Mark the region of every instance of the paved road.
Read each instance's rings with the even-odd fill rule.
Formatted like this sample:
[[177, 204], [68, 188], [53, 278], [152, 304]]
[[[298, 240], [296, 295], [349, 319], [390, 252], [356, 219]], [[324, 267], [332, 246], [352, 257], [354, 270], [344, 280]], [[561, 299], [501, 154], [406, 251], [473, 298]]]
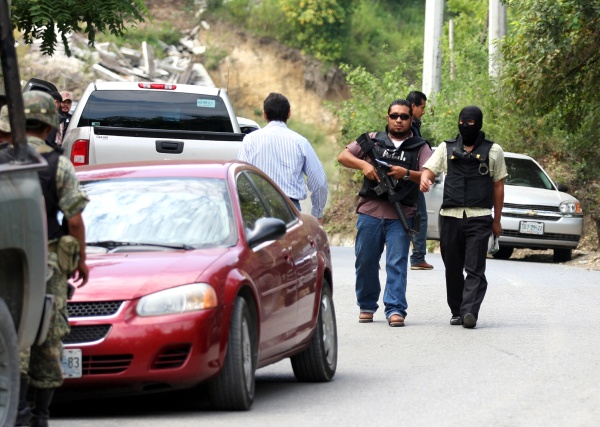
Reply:
[[105, 401], [54, 408], [52, 426], [170, 426], [295, 426], [389, 426], [455, 426], [462, 425], [499, 426], [597, 426], [600, 419], [600, 337], [598, 322], [600, 307], [600, 272], [547, 263], [488, 260], [489, 291], [481, 311], [478, 327], [473, 330], [449, 325], [450, 314], [445, 301], [443, 264], [439, 255], [431, 254], [426, 259], [436, 267], [431, 271], [409, 271], [409, 314], [405, 328], [389, 328], [380, 310], [372, 324], [358, 324], [353, 287], [353, 248], [334, 247], [334, 297], [337, 313], [340, 351], [338, 370], [333, 382], [325, 384], [300, 384], [295, 381], [290, 365], [285, 361], [258, 371], [256, 400], [251, 411], [243, 413], [214, 412], [201, 405], [191, 405], [189, 395], [173, 395]]

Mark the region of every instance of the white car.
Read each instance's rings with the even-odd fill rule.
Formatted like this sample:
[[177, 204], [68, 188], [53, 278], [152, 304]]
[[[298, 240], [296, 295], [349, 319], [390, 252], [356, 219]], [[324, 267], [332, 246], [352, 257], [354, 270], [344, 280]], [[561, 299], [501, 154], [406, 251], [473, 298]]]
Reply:
[[[546, 249], [554, 249], [553, 262], [565, 262], [571, 259], [573, 249], [577, 248], [583, 229], [583, 214], [580, 202], [575, 198], [567, 193], [568, 189], [563, 185], [555, 184], [539, 164], [529, 156], [508, 152], [504, 152], [508, 175], [505, 179], [505, 195], [502, 213], [502, 233], [499, 240], [500, 244], [499, 251], [494, 254], [494, 258], [509, 259], [515, 248]], [[429, 191], [425, 194], [428, 216], [428, 229], [427, 238], [431, 240], [439, 240], [439, 213], [442, 203], [445, 174], [441, 173]]]
[[237, 118], [241, 133], [246, 134], [248, 134], [256, 130], [260, 129], [260, 125], [256, 122], [250, 119], [245, 118], [241, 117], [238, 116]]

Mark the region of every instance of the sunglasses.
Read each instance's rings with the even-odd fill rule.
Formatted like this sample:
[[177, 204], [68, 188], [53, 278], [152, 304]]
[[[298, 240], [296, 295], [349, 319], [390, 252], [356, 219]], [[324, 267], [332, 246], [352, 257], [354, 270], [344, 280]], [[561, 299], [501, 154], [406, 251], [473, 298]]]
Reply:
[[396, 120], [399, 118], [404, 121], [409, 119], [411, 116], [405, 113], [401, 114], [392, 113], [387, 116], [392, 120]]

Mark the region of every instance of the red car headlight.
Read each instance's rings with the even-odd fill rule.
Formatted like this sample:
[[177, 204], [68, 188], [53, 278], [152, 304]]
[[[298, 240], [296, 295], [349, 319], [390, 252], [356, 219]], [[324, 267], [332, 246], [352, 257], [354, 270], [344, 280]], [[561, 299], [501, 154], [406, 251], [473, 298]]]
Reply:
[[142, 317], [175, 314], [201, 310], [217, 306], [217, 298], [214, 289], [209, 285], [205, 283], [196, 283], [177, 287], [165, 290], [148, 295], [141, 298], [136, 308], [137, 314]]

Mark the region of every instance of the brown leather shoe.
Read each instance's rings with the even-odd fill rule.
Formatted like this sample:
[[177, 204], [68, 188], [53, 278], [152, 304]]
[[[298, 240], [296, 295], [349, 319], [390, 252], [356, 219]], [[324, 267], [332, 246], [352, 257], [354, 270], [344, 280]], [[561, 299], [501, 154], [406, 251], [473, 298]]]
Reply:
[[373, 313], [369, 312], [361, 312], [359, 315], [359, 323], [368, 323], [373, 322]]
[[424, 261], [418, 264], [412, 265], [410, 266], [411, 270], [431, 270], [434, 268], [433, 265], [427, 263], [427, 262]]
[[389, 326], [394, 327], [403, 327], [404, 325], [404, 318], [398, 314], [393, 314], [387, 319], [388, 321]]

